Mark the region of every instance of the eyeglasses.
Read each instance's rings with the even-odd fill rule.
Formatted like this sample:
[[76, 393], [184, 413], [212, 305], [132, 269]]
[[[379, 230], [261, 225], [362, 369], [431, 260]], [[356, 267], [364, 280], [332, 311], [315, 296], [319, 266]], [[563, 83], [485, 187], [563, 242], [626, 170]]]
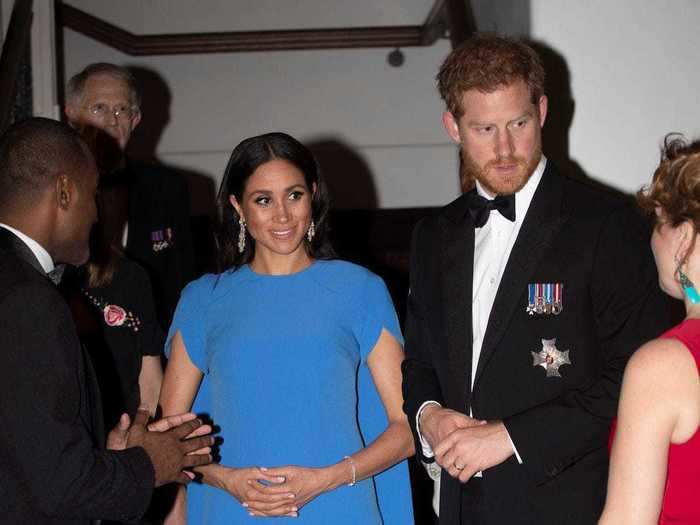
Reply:
[[130, 106], [122, 104], [116, 105], [111, 108], [106, 104], [102, 103], [98, 103], [87, 108], [91, 115], [103, 119], [111, 115], [117, 118], [122, 117], [131, 118], [138, 112], [138, 108], [134, 106]]

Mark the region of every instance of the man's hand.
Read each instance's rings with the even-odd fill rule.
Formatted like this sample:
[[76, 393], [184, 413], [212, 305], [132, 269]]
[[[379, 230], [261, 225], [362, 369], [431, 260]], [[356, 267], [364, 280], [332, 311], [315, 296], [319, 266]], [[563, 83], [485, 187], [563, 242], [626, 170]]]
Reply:
[[[196, 414], [192, 413], [183, 413], [164, 417], [158, 420], [149, 423], [147, 427], [150, 432], [164, 432], [181, 425], [189, 421], [196, 419]], [[213, 428], [209, 425], [203, 424], [195, 429], [191, 434], [185, 436], [185, 439], [190, 439], [194, 437], [205, 436], [211, 434]], [[189, 455], [205, 455], [211, 453], [212, 447], [208, 446], [189, 453]], [[189, 470], [183, 471], [191, 480], [195, 480], [195, 473]]]
[[[207, 449], [215, 442], [211, 436], [201, 436], [185, 439], [203, 425], [199, 419], [193, 419], [163, 431], [149, 431], [146, 427], [149, 415], [147, 411], [139, 410], [128, 433], [127, 448], [139, 446], [145, 450], [152, 462], [155, 473], [155, 485], [159, 486], [170, 482], [187, 483], [191, 478], [182, 470], [211, 463], [212, 459], [210, 453], [200, 454], [200, 449]], [[154, 428], [166, 428], [183, 416], [176, 416], [169, 422], [160, 422], [160, 426], [156, 423]]]
[[127, 447], [127, 442], [130, 426], [130, 419], [127, 413], [123, 413], [120, 418], [116, 426], [108, 434], [106, 442], [106, 448], [109, 450], [123, 450]]
[[459, 412], [434, 404], [428, 405], [422, 410], [419, 424], [421, 433], [433, 450], [444, 440], [456, 430], [482, 424], [482, 422], [469, 417]]
[[[109, 450], [125, 450], [131, 426], [129, 415], [123, 412], [117, 424], [109, 433], [107, 438], [106, 447]], [[167, 431], [189, 421], [196, 419], [196, 414], [192, 413], [185, 413], [176, 415], [168, 416], [148, 424], [148, 430], [154, 432], [162, 432]], [[185, 437], [187, 439], [210, 434], [212, 429], [209, 425], [201, 425], [191, 434]], [[211, 448], [207, 447], [195, 452], [201, 454], [208, 454]]]
[[[196, 414], [192, 413], [184, 413], [164, 417], [158, 420], [152, 422], [147, 425], [148, 431], [155, 432], [165, 432], [197, 418]], [[187, 439], [194, 437], [207, 435], [211, 433], [212, 429], [210, 425], [201, 425], [194, 430], [191, 434], [184, 438]]]
[[459, 429], [449, 435], [434, 448], [436, 462], [453, 477], [458, 479], [463, 483], [468, 481], [475, 473], [500, 464], [514, 454], [512, 446], [506, 428], [500, 420], [487, 423]]

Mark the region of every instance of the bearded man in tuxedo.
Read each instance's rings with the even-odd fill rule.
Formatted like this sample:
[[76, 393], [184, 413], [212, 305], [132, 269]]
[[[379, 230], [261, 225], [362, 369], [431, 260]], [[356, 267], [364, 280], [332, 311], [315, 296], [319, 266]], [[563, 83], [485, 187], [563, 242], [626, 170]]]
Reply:
[[588, 184], [566, 178], [542, 155], [541, 130], [548, 114], [542, 63], [533, 49], [518, 40], [478, 35], [450, 54], [437, 74], [440, 93], [447, 106], [442, 120], [451, 139], [459, 145], [464, 172], [475, 188], [417, 225], [413, 238], [403, 386], [405, 410], [412, 425], [421, 459], [441, 466], [439, 515], [440, 524], [594, 524], [604, 503], [608, 463], [607, 440], [611, 419], [615, 416], [621, 379], [626, 361], [634, 350], [669, 326], [648, 243], [648, 231], [635, 210], [619, 197]]

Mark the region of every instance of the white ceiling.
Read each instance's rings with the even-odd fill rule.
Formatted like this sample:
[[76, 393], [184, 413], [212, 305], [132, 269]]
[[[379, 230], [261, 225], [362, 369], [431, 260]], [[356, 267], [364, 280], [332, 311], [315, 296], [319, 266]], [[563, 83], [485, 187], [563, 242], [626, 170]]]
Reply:
[[117, 2], [110, 0], [64, 0], [64, 2], [133, 33], [138, 34], [289, 29], [410, 25], [422, 25], [435, 0], [124, 0]]

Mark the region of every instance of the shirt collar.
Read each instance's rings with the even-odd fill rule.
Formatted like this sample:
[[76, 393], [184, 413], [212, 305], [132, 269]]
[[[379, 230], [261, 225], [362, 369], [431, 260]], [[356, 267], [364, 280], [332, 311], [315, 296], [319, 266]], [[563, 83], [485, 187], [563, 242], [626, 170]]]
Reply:
[[44, 271], [47, 273], [55, 269], [54, 263], [49, 253], [36, 241], [20, 231], [3, 223], [0, 223], [0, 227], [4, 228], [18, 237], [28, 247], [39, 262]]
[[[525, 186], [515, 193], [516, 219], [516, 223], [522, 223], [533, 197], [545, 170], [547, 161], [546, 157], [543, 154], [536, 168], [526, 183]], [[476, 181], [476, 190], [478, 194], [487, 199], [492, 199], [493, 197], [489, 195], [478, 181]]]

